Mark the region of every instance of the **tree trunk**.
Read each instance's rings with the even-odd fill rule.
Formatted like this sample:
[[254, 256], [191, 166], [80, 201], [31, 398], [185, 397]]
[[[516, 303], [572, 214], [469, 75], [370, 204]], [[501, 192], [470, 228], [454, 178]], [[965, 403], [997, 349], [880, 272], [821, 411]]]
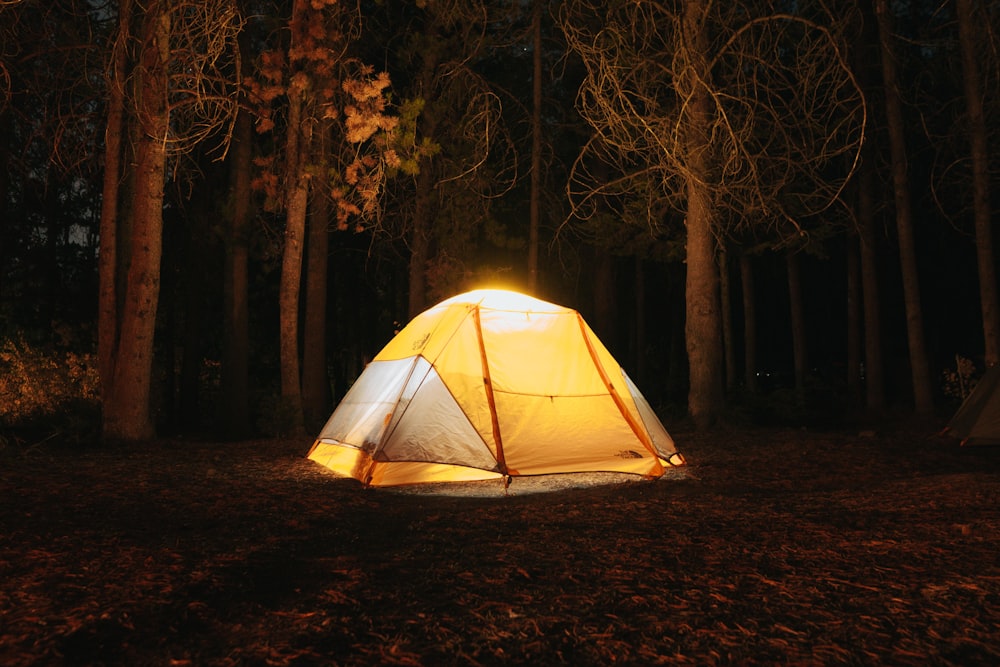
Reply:
[[[964, 90], [969, 124], [968, 130], [972, 165], [973, 205], [979, 284], [985, 348], [985, 360], [987, 367], [997, 364], [1000, 359], [1000, 323], [991, 219], [989, 159], [987, 145], [988, 137], [979, 80], [978, 57], [976, 51], [977, 24], [972, 0], [956, 0], [956, 5], [962, 61]], [[987, 21], [984, 15], [980, 20]]]
[[[435, 162], [434, 157], [429, 157], [419, 163], [419, 171], [414, 180], [413, 211], [409, 233], [410, 258], [408, 268], [408, 318], [412, 319], [427, 308], [427, 274], [431, 251], [431, 236], [434, 231], [435, 213], [434, 199], [438, 194], [436, 189], [437, 179], [432, 169]], [[423, 54], [416, 84], [416, 93], [426, 99], [436, 99], [436, 89], [437, 69], [442, 55], [439, 49], [429, 49]], [[422, 117], [423, 137], [436, 137], [438, 133], [438, 113], [428, 112]], [[430, 30], [431, 35], [437, 35], [442, 28], [435, 20]]]
[[[287, 194], [286, 222], [279, 292], [279, 343], [281, 394], [286, 407], [290, 412], [293, 422], [290, 426], [294, 432], [304, 428], [300, 379], [299, 340], [299, 312], [303, 256], [303, 242], [308, 194], [308, 187], [303, 169], [293, 177], [295, 184], [291, 185]], [[297, 114], [289, 115], [297, 119]]]
[[[289, 426], [293, 433], [304, 432], [299, 353], [299, 308], [302, 274], [303, 248], [308, 197], [308, 175], [306, 170], [309, 145], [308, 126], [302, 118], [304, 92], [294, 80], [288, 87], [288, 124], [286, 146], [286, 187], [285, 196], [286, 220], [279, 291], [279, 345], [281, 394], [285, 408], [289, 410], [292, 422]], [[297, 31], [305, 29], [303, 16], [307, 7], [306, 0], [295, 0], [292, 11], [292, 37], [290, 52], [296, 50], [299, 40]]]
[[222, 420], [227, 438], [239, 439], [249, 434], [249, 358], [248, 255], [251, 214], [252, 140], [252, 119], [247, 111], [241, 110], [237, 116], [231, 152], [231, 168], [230, 194], [232, 211], [226, 234], [224, 289], [222, 384], [221, 398]]
[[169, 112], [165, 103], [167, 83], [166, 65], [169, 55], [170, 16], [166, 7], [158, 2], [152, 2], [144, 9], [142, 49], [138, 70], [140, 103], [134, 170], [135, 182], [127, 271], [117, 344], [113, 358], [112, 385], [105, 406], [103, 434], [107, 440], [135, 441], [154, 437], [154, 428], [150, 408], [150, 396], [156, 315], [158, 305], [163, 221], [162, 216], [163, 192]]
[[105, 137], [104, 166], [101, 212], [99, 224], [98, 283], [98, 360], [102, 406], [108, 406], [111, 397], [118, 335], [118, 303], [117, 296], [118, 274], [118, 218], [119, 184], [122, 174], [122, 160], [124, 125], [124, 87], [127, 76], [126, 40], [130, 35], [132, 0], [122, 0], [119, 7], [119, 28], [114, 42], [108, 82], [108, 104]]
[[720, 295], [725, 368], [725, 386], [728, 392], [735, 389], [737, 376], [736, 369], [735, 343], [732, 319], [732, 309], [731, 286], [728, 255], [724, 245], [720, 245], [719, 256]]
[[[0, 304], [5, 302], [6, 285], [4, 279], [7, 265], [7, 257], [10, 252], [10, 245], [12, 232], [7, 214], [10, 185], [10, 174], [8, 168], [0, 168]], [[0, 107], [0, 165], [8, 165], [10, 157], [10, 143], [12, 130], [11, 115], [7, 109]]]
[[634, 381], [640, 388], [646, 385], [646, 360], [645, 349], [646, 345], [645, 288], [645, 280], [644, 261], [641, 255], [637, 254], [634, 259], [634, 308], [635, 306], [633, 345], [633, 367], [635, 375]]
[[689, 363], [687, 347], [686, 320], [687, 304], [685, 300], [685, 293], [687, 289], [687, 266], [681, 262], [666, 265], [664, 274], [665, 288], [661, 290], [660, 307], [668, 319], [656, 343], [666, 356], [665, 377], [663, 390], [664, 400], [672, 403], [681, 404], [688, 400], [690, 381]]
[[416, 186], [410, 243], [411, 256], [409, 263], [409, 294], [408, 313], [410, 320], [426, 309], [426, 276], [430, 250], [430, 236], [433, 218], [431, 208], [433, 192], [433, 179], [429, 171], [429, 164], [424, 164], [416, 179]]
[[849, 395], [853, 406], [860, 405], [862, 390], [860, 369], [862, 361], [861, 344], [861, 276], [859, 244], [856, 234], [852, 233], [847, 237], [846, 260], [846, 334], [847, 341], [845, 378]]
[[892, 175], [900, 256], [914, 401], [916, 411], [921, 414], [928, 414], [933, 408], [932, 389], [923, 328], [915, 243], [908, 178], [904, 131], [904, 123], [896, 67], [896, 56], [892, 45], [893, 35], [888, 0], [874, 0], [880, 35], [881, 57], [885, 95], [886, 116], [892, 160]]
[[[182, 354], [177, 396], [178, 424], [184, 431], [197, 427], [200, 419], [201, 387], [201, 374], [203, 367], [204, 352], [205, 310], [204, 287], [200, 278], [209, 260], [205, 255], [206, 239], [193, 225], [208, 227], [209, 219], [197, 217], [185, 232], [185, 237], [181, 243], [186, 246], [185, 260], [178, 269], [178, 276], [182, 289], [183, 316], [180, 320], [183, 328], [180, 336]], [[203, 200], [204, 211], [212, 204]]]
[[593, 246], [594, 255], [592, 280], [593, 288], [593, 305], [594, 311], [593, 327], [599, 338], [612, 349], [616, 349], [615, 342], [617, 331], [615, 324], [615, 276], [614, 257], [607, 248], [599, 246]]
[[541, 28], [542, 18], [543, 0], [534, 0], [532, 22], [533, 44], [533, 87], [532, 134], [529, 231], [528, 256], [528, 289], [531, 294], [536, 295], [538, 291], [540, 204], [541, 191], [542, 109], [542, 32]]
[[866, 160], [860, 165], [859, 176], [859, 202], [858, 207], [863, 311], [864, 315], [864, 376], [866, 391], [866, 405], [869, 411], [875, 413], [881, 412], [885, 406], [884, 373], [882, 356], [880, 306], [878, 271], [879, 260], [876, 246], [875, 225], [875, 206], [873, 188], [874, 171], [870, 160]]
[[706, 88], [710, 73], [707, 63], [707, 38], [704, 25], [706, 8], [703, 0], [685, 0], [683, 4], [683, 32], [685, 36], [689, 70], [678, 83], [683, 97], [688, 100], [685, 121], [685, 148], [688, 169], [685, 186], [687, 198], [686, 309], [685, 336], [689, 367], [689, 385], [688, 408], [696, 427], [703, 430], [713, 425], [724, 403], [719, 293], [714, 228], [715, 217], [709, 176], [712, 150], [709, 132], [711, 120], [711, 99]]
[[[62, 208], [59, 196], [60, 192], [53, 182], [53, 169], [45, 169], [43, 176], [44, 184], [40, 202], [43, 223], [45, 227], [45, 251], [48, 257], [53, 258], [59, 257], [60, 244], [64, 244], [64, 232], [58, 218], [59, 212]], [[41, 298], [37, 304], [38, 312], [45, 320], [51, 322], [56, 320], [60, 301], [61, 284], [65, 269], [60, 261], [46, 262], [43, 272], [43, 285], [39, 285]]]
[[758, 392], [757, 371], [757, 330], [753, 270], [750, 256], [743, 253], [740, 257], [740, 266], [744, 320], [744, 369], [746, 388], [748, 392]]
[[[863, 150], [857, 174], [858, 190], [857, 210], [864, 334], [863, 379], [865, 390], [865, 404], [869, 413], [876, 414], [885, 408], [884, 377], [881, 338], [881, 321], [878, 268], [879, 262], [876, 239], [875, 152], [869, 140]], [[859, 80], [866, 95], [876, 97], [878, 90], [878, 63], [881, 51], [878, 25], [871, 2], [861, 2], [863, 29], [858, 33], [854, 47], [854, 61]]]
[[687, 184], [688, 205], [687, 228], [686, 326], [685, 335], [689, 367], [689, 410], [697, 428], [704, 429], [713, 425], [724, 403], [722, 376], [722, 356], [718, 275], [715, 259], [715, 237], [712, 231], [713, 216], [710, 201], [711, 195], [700, 181], [690, 177]]
[[805, 403], [805, 383], [808, 366], [807, 341], [802, 293], [802, 286], [799, 256], [795, 250], [788, 250], [785, 255], [788, 282], [793, 356], [794, 382], [797, 399], [801, 403]]
[[[310, 430], [318, 430], [329, 415], [330, 391], [327, 357], [327, 302], [330, 199], [327, 190], [316, 183], [312, 192], [308, 225], [305, 313], [303, 339], [303, 405], [306, 424]], [[316, 144], [319, 155], [324, 155], [329, 143], [330, 128], [325, 123]]]

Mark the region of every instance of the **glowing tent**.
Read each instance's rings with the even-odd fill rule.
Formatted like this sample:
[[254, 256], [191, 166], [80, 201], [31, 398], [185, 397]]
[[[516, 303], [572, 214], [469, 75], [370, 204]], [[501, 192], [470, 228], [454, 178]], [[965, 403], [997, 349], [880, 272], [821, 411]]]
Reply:
[[364, 370], [322, 429], [308, 456], [312, 460], [369, 485], [382, 486], [445, 481], [467, 481], [513, 476], [584, 472], [623, 472], [657, 478], [667, 467], [685, 463], [669, 434], [634, 384], [576, 311], [510, 291], [480, 290], [451, 297], [417, 316], [385, 346]]

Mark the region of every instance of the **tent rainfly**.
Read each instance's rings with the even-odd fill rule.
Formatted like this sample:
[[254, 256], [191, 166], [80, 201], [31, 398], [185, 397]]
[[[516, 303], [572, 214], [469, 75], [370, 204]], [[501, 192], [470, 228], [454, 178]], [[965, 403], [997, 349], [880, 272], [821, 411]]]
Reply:
[[953, 416], [944, 432], [959, 439], [962, 445], [1000, 445], [1000, 365], [993, 365], [981, 378]]
[[310, 450], [307, 457], [341, 474], [356, 478], [366, 485], [385, 486], [432, 482], [478, 480], [559, 473], [618, 472], [659, 478], [667, 467], [685, 464], [682, 455], [646, 400], [577, 311], [506, 290], [476, 290], [447, 299], [414, 318], [371, 361], [332, 414]]

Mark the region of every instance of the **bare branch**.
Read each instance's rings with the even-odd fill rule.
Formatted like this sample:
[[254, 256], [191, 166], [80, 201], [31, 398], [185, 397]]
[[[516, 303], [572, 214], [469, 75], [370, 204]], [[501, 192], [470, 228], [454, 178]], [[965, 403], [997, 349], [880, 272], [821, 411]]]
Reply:
[[[712, 152], [708, 177], [718, 210], [732, 212], [726, 217], [733, 229], [786, 226], [801, 232], [803, 221], [827, 211], [839, 197], [857, 165], [866, 125], [866, 108], [860, 87], [845, 59], [842, 33], [857, 18], [850, 14], [835, 15], [821, 7], [817, 16], [762, 12], [754, 16], [751, 9], [732, 3], [712, 3], [708, 14], [713, 22], [710, 68], [712, 80], [685, 87], [688, 95], [699, 86], [713, 102], [707, 135]], [[678, 93], [678, 82], [693, 76], [676, 10], [660, 2], [616, 3], [601, 12], [593, 0], [571, 0], [558, 19], [571, 48], [581, 56], [587, 73], [577, 99], [578, 109], [598, 137], [583, 153], [603, 145], [601, 159], [621, 173], [616, 183], [628, 183], [630, 174], [658, 173], [661, 196], [674, 207], [684, 206], [683, 188], [691, 156], [685, 154], [684, 125], [690, 98]], [[581, 203], [609, 189], [584, 168], [588, 158], [581, 157], [574, 167], [570, 191], [575, 215], [581, 211]], [[591, 18], [600, 15], [607, 19], [597, 24]]]

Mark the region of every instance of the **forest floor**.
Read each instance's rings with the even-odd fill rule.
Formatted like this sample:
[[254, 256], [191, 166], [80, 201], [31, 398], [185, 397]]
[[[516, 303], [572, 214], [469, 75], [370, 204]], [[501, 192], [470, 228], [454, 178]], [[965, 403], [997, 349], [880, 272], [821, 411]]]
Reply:
[[673, 433], [690, 466], [656, 481], [567, 486], [544, 492], [516, 478], [507, 496], [497, 481], [475, 493], [436, 493], [364, 488], [303, 458], [310, 442], [266, 441], [223, 443], [165, 440], [128, 448], [69, 449], [54, 443], [0, 450], [0, 665], [261, 665], [727, 664], [1000, 665], [1000, 449], [967, 447], [923, 432], [862, 433], [731, 429], [709, 434]]

